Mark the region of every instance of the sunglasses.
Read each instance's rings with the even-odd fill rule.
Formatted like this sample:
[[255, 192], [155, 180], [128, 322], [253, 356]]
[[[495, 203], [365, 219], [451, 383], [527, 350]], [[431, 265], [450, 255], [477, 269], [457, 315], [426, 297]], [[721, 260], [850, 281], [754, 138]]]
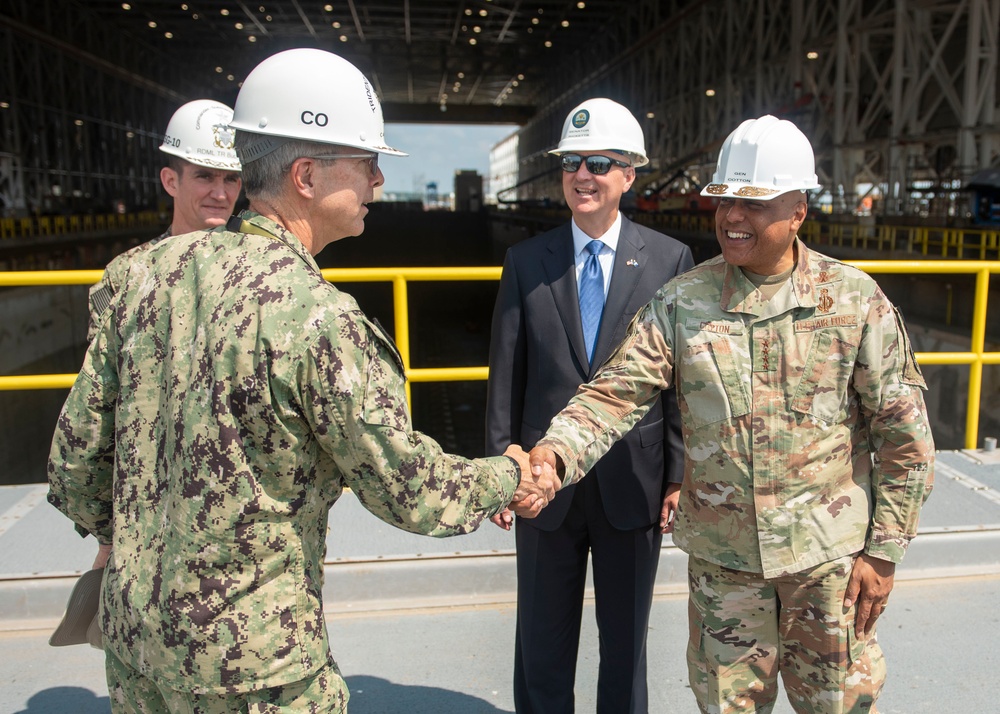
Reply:
[[575, 173], [580, 169], [581, 165], [585, 163], [587, 170], [594, 175], [603, 175], [608, 173], [613, 165], [628, 169], [632, 164], [600, 155], [594, 155], [583, 157], [577, 154], [565, 154], [560, 157], [562, 170], [568, 173]]
[[319, 155], [308, 157], [317, 160], [331, 161], [339, 159], [368, 159], [368, 165], [372, 177], [377, 176], [378, 170], [378, 153], [366, 153], [364, 154], [335, 154]]

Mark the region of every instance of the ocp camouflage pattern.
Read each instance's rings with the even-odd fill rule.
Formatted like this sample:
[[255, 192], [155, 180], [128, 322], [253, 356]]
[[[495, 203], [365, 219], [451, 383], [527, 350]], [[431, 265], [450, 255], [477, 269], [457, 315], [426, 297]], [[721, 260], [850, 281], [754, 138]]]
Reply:
[[685, 474], [673, 539], [687, 553], [724, 567], [772, 576], [791, 573], [862, 550], [876, 557], [899, 563], [917, 530], [919, 511], [933, 484], [934, 445], [921, 390], [927, 387], [918, 369], [900, 316], [872, 279], [855, 268], [812, 251], [796, 239], [797, 264], [788, 283], [767, 302], [740, 270], [715, 257], [669, 282], [635, 318], [622, 345], [589, 385], [583, 385], [565, 410], [555, 417], [540, 444], [555, 450], [566, 466], [565, 484], [579, 479], [615, 440], [642, 417], [659, 391], [676, 383], [685, 443]]
[[196, 692], [240, 692], [298, 681], [331, 661], [323, 616], [322, 589], [328, 511], [347, 486], [375, 516], [407, 531], [437, 536], [467, 533], [508, 504], [518, 483], [518, 468], [509, 457], [470, 460], [445, 454], [435, 441], [411, 429], [401, 364], [395, 348], [350, 297], [328, 283], [300, 241], [264, 216], [246, 213], [249, 233], [218, 229], [171, 237], [132, 261], [125, 280], [103, 320], [57, 423], [49, 460], [49, 501], [77, 523], [77, 528], [115, 546], [105, 576], [101, 613], [105, 643], [121, 660], [167, 687]]
[[694, 557], [688, 559], [689, 591], [689, 640], [687, 654], [690, 684], [703, 714], [730, 714], [771, 711], [778, 693], [778, 675], [796, 714], [846, 714], [872, 711], [886, 680], [886, 662], [876, 635], [858, 636], [854, 626], [858, 604], [846, 609], [842, 604], [854, 560], [850, 555], [787, 576], [765, 579], [762, 575], [722, 568]]

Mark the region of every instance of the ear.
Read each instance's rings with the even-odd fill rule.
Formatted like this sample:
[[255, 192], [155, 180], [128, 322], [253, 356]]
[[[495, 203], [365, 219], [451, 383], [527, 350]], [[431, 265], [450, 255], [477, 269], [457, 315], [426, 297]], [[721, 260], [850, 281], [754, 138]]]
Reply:
[[623, 189], [623, 194], [629, 191], [634, 182], [636, 177], [636, 173], [634, 167], [631, 166], [624, 170], [625, 182]]
[[179, 191], [179, 182], [180, 178], [177, 172], [168, 166], [164, 166], [160, 172], [161, 183], [165, 191], [172, 197], [176, 197]]
[[294, 189], [301, 196], [311, 199], [315, 197], [316, 193], [316, 174], [317, 164], [313, 159], [306, 157], [300, 157], [294, 161], [288, 173]]
[[806, 219], [808, 212], [808, 204], [804, 201], [800, 201], [794, 205], [790, 228], [793, 234], [798, 232], [799, 229]]

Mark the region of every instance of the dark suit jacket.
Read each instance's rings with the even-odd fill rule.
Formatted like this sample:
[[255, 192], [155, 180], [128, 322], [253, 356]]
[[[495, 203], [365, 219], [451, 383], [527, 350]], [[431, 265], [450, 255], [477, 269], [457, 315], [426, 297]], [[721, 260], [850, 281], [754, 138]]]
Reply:
[[[580, 384], [587, 382], [623, 339], [630, 320], [669, 279], [693, 266], [690, 248], [671, 238], [623, 218], [611, 281], [598, 336], [593, 366], [587, 360], [580, 316], [571, 227], [569, 223], [510, 247], [506, 256], [493, 318], [490, 350], [486, 439], [487, 454], [499, 454], [512, 442], [528, 450], [542, 437], [552, 417], [566, 406]], [[608, 521], [618, 529], [640, 528], [657, 521], [668, 480], [678, 482], [683, 478], [683, 446], [676, 400], [672, 390], [666, 392], [641, 422], [602, 458], [587, 477], [598, 479]], [[573, 486], [563, 489], [531, 524], [542, 530], [555, 530], [562, 522], [571, 502]]]

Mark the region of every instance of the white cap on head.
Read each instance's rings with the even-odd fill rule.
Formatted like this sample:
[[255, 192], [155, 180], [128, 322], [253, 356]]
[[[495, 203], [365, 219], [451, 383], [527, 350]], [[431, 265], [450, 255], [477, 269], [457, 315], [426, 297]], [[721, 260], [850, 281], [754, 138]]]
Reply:
[[176, 110], [169, 122], [160, 150], [168, 154], [179, 157], [193, 164], [228, 171], [240, 171], [241, 167], [234, 149], [234, 132], [230, 125], [234, 110], [215, 100], [201, 99], [186, 103]]
[[745, 121], [729, 135], [721, 148], [712, 182], [700, 192], [706, 196], [770, 200], [786, 192], [819, 189], [812, 146], [807, 138], [792, 122], [767, 115]]
[[644, 143], [644, 137], [641, 127], [629, 110], [622, 105], [607, 98], [592, 98], [583, 102], [571, 111], [564, 121], [561, 138], [557, 147], [547, 153], [555, 155], [580, 151], [610, 151], [632, 155], [634, 166], [639, 167], [648, 164]]
[[236, 101], [232, 126], [253, 135], [253, 140], [241, 148], [243, 162], [253, 161], [269, 153], [288, 140], [302, 140], [346, 146], [388, 155], [407, 156], [402, 152], [385, 144], [382, 106], [370, 83], [354, 65], [340, 56], [318, 49], [301, 48], [280, 52], [262, 61], [244, 80]]

